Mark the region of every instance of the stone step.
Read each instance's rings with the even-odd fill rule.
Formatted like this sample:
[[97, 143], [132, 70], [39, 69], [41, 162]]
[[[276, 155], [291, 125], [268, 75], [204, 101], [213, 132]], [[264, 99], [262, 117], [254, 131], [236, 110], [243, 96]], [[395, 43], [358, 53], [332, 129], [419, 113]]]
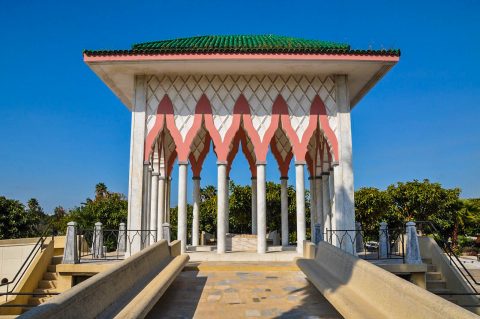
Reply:
[[422, 258], [422, 262], [426, 264], [433, 264], [432, 261], [432, 259], [430, 258]]
[[[58, 293], [58, 290], [50, 288], [36, 288], [38, 289], [34, 289], [33, 293], [38, 294], [43, 294], [54, 293]], [[49, 295], [44, 295], [47, 296]]]
[[427, 288], [427, 290], [434, 294], [439, 294], [441, 293], [443, 295], [438, 295], [444, 298], [448, 296], [450, 297], [453, 295], [448, 295], [448, 293], [452, 292], [449, 289], [445, 288]]
[[47, 267], [47, 271], [50, 272], [55, 272], [56, 274], [56, 270], [57, 266], [55, 265], [48, 265]]
[[29, 298], [28, 304], [31, 305], [37, 306], [41, 304], [46, 302], [46, 301], [51, 298], [45, 297], [33, 297]]
[[441, 280], [443, 278], [441, 272], [427, 272], [426, 274], [426, 278], [427, 282], [429, 280]]
[[57, 273], [53, 272], [46, 272], [45, 274], [44, 272], [43, 279], [46, 280], [57, 280], [58, 278]]
[[55, 289], [56, 287], [56, 281], [54, 280], [40, 280], [38, 286], [38, 288], [43, 289]]
[[446, 288], [446, 284], [445, 280], [441, 280], [441, 279], [439, 280], [427, 280], [426, 285], [427, 283], [427, 290], [434, 289], [441, 289]]
[[431, 264], [427, 264], [427, 272], [436, 272], [437, 270], [436, 266]]
[[62, 263], [63, 257], [64, 256], [56, 256], [52, 257], [51, 261], [52, 265], [57, 265]]

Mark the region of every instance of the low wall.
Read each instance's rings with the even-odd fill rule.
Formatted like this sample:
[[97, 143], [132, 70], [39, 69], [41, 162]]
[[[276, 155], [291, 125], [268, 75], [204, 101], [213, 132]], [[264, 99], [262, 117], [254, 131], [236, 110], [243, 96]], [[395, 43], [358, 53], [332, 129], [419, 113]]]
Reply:
[[[21, 266], [25, 261], [33, 248], [37, 242], [39, 238], [24, 238], [20, 239], [0, 240], [0, 280], [6, 278], [11, 281]], [[0, 287], [0, 292], [6, 292], [6, 287]]]
[[335, 308], [346, 318], [478, 318], [476, 315], [427, 291], [380, 268], [345, 252], [325, 242], [321, 242], [318, 246], [315, 259], [298, 259], [297, 264], [307, 277]]
[[[94, 276], [43, 304], [25, 313], [23, 318], [110, 318], [114, 317], [138, 294], [155, 278], [162, 275], [165, 268], [172, 262], [173, 258], [170, 254], [170, 249], [166, 240], [162, 240], [135, 254], [104, 272]], [[185, 263], [188, 258], [185, 254], [175, 258], [183, 258]]]
[[[441, 272], [442, 276], [446, 283], [446, 287], [452, 292], [459, 293], [472, 293], [473, 291], [460, 273], [452, 266], [450, 264], [449, 258], [445, 255], [442, 249], [437, 244], [433, 238], [423, 236], [418, 238], [422, 258], [432, 259], [432, 264], [437, 267], [437, 271]], [[468, 305], [480, 305], [479, 300], [476, 296], [461, 296], [457, 295], [453, 297], [461, 304]], [[475, 308], [471, 308], [478, 314], [480, 314], [480, 308]]]

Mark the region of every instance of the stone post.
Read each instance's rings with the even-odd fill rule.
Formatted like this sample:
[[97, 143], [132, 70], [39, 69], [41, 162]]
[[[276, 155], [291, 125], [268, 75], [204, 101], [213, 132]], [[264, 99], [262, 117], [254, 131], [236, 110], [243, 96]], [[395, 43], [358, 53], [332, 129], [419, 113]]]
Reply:
[[187, 232], [187, 168], [188, 162], [178, 162], [179, 170], [178, 193], [178, 218], [177, 231], [178, 229], [177, 239], [181, 241], [181, 252], [182, 254], [186, 252]]
[[158, 215], [158, 193], [159, 177], [159, 173], [154, 171], [151, 178], [151, 194], [150, 215], [149, 236], [153, 243], [154, 242], [158, 241], [157, 229], [158, 219], [157, 221]]
[[67, 264], [74, 264], [79, 263], [78, 249], [77, 244], [77, 223], [72, 221], [67, 224], [67, 227], [63, 259], [62, 263]]
[[406, 222], [406, 232], [407, 236], [406, 241], [406, 264], [422, 264], [422, 261], [420, 251], [417, 234], [416, 230], [416, 226], [415, 222]]
[[162, 226], [162, 238], [168, 242], [169, 243], [171, 242], [170, 231], [170, 224], [168, 223], [164, 223]]
[[282, 246], [284, 247], [288, 246], [289, 242], [289, 236], [288, 213], [288, 176], [283, 176], [285, 177], [281, 177], [281, 230]]
[[226, 162], [217, 162], [217, 181], [218, 185], [217, 202], [217, 253], [221, 254], [225, 253], [226, 249], [226, 232], [225, 228], [226, 200], [226, 184], [227, 186], [226, 179], [227, 178], [226, 173], [227, 167]]
[[119, 226], [119, 230], [117, 242], [117, 252], [120, 253], [125, 253], [126, 251], [127, 235], [126, 228], [126, 224], [124, 223], [120, 223]]
[[200, 195], [200, 178], [198, 175], [197, 177], [193, 177], [193, 211], [192, 232], [192, 245], [194, 246], [198, 246], [199, 244], [199, 217]]
[[315, 176], [311, 176], [307, 179], [309, 180], [310, 204], [310, 218], [311, 242], [314, 242], [315, 236], [315, 224], [317, 223], [316, 202]]
[[364, 250], [364, 245], [363, 236], [362, 227], [360, 222], [356, 222], [356, 228], [355, 226], [356, 234], [355, 242], [356, 246], [356, 252], [363, 252]]
[[315, 229], [314, 233], [315, 237], [314, 236], [313, 241], [316, 245], [320, 242], [323, 241], [323, 232], [322, 225], [320, 223], [316, 223], [314, 227], [315, 227]]
[[388, 256], [388, 244], [389, 246], [388, 239], [388, 227], [386, 222], [381, 222], [380, 224], [379, 237], [379, 258], [387, 258]]
[[301, 162], [295, 162], [296, 182], [296, 204], [297, 238], [297, 252], [301, 255], [303, 255], [303, 242], [306, 238], [305, 212], [305, 192], [304, 169], [305, 163]]
[[329, 174], [330, 173], [326, 172], [322, 174], [322, 196], [324, 220], [323, 230], [326, 235], [327, 237], [328, 235], [326, 232], [327, 229], [332, 230], [331, 219], [330, 194], [329, 185]]
[[251, 192], [252, 192], [251, 196], [252, 220], [251, 218], [252, 224], [252, 234], [257, 234], [257, 181], [256, 177], [252, 177], [251, 180]]
[[103, 246], [103, 233], [102, 224], [101, 222], [97, 222], [96, 224], [95, 222], [93, 241], [92, 246], [92, 250], [93, 258], [104, 258], [105, 256]]
[[266, 164], [257, 162], [256, 166], [257, 170], [257, 253], [262, 254], [266, 254]]

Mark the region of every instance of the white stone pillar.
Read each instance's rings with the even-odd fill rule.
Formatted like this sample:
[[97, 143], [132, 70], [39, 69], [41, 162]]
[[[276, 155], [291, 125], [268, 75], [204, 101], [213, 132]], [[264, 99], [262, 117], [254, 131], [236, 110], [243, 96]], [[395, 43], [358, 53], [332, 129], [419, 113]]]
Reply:
[[405, 262], [408, 264], [422, 264], [422, 260], [419, 246], [417, 233], [416, 228], [416, 223], [411, 221], [406, 223], [406, 232], [407, 236], [406, 241], [406, 258]]
[[323, 203], [323, 188], [322, 179], [321, 175], [315, 177], [315, 182], [316, 202], [316, 223], [321, 225], [321, 229], [323, 233], [325, 221], [324, 222]]
[[149, 228], [147, 215], [149, 215], [149, 205], [150, 207], [149, 192], [150, 179], [149, 175], [150, 165], [147, 160], [144, 164], [144, 169], [143, 173], [144, 173], [143, 197], [142, 218], [140, 227], [135, 231], [137, 232], [132, 233], [132, 237], [136, 239], [136, 236], [140, 238], [141, 243], [140, 245], [141, 249], [145, 248], [146, 244], [146, 238], [144, 230]]
[[158, 198], [159, 172], [153, 172], [151, 180], [152, 184], [151, 185], [151, 193], [150, 216], [150, 225], [149, 230], [150, 230], [149, 234], [151, 241], [158, 241], [157, 223], [158, 225]]
[[198, 246], [199, 244], [199, 224], [200, 202], [200, 177], [193, 177], [193, 210], [192, 233], [192, 245], [194, 246]]
[[[339, 160], [338, 165], [334, 166], [335, 207], [334, 224], [336, 229], [355, 230], [354, 199], [353, 168], [352, 161], [352, 141], [351, 134], [350, 101], [347, 83], [347, 77], [344, 75], [338, 75], [335, 77], [336, 89], [337, 117], [337, 136], [339, 148]], [[346, 247], [346, 249], [351, 250], [351, 247]]]
[[303, 256], [303, 242], [306, 238], [305, 212], [305, 195], [304, 168], [305, 164], [300, 162], [295, 162], [296, 182], [296, 199], [297, 239], [297, 252]]
[[289, 242], [289, 236], [288, 213], [288, 176], [284, 176], [286, 177], [281, 177], [281, 230], [282, 246], [284, 247], [288, 246]]
[[163, 232], [162, 227], [165, 222], [165, 191], [166, 193], [165, 186], [165, 177], [163, 176], [159, 176], [158, 185], [158, 201], [157, 208], [158, 206], [157, 219], [157, 240], [165, 239], [163, 237]]
[[225, 227], [226, 201], [226, 182], [227, 178], [226, 174], [227, 168], [226, 162], [217, 162], [217, 181], [218, 185], [217, 202], [217, 253], [221, 254], [225, 253], [226, 249], [226, 231]]
[[[130, 155], [129, 181], [128, 190], [128, 229], [141, 229], [143, 198], [143, 177], [144, 147], [146, 131], [146, 80], [145, 76], [136, 76], [135, 81], [135, 98], [132, 110], [131, 132]], [[132, 240], [126, 256], [129, 256], [141, 250], [141, 241], [139, 237]]]
[[103, 237], [103, 230], [102, 223], [100, 222], [96, 222], [94, 228], [94, 236], [92, 246], [92, 252], [93, 258], [103, 258], [105, 257], [105, 253], [103, 247], [103, 242], [104, 244]]
[[178, 232], [177, 239], [181, 241], [181, 252], [182, 254], [186, 252], [187, 232], [187, 170], [188, 162], [180, 162], [180, 160], [178, 164], [179, 168], [178, 193], [178, 221], [177, 228]]
[[256, 177], [252, 177], [251, 180], [251, 192], [252, 192], [251, 196], [252, 200], [251, 199], [252, 217], [251, 221], [252, 225], [252, 234], [257, 234], [257, 181]]
[[225, 201], [226, 199], [225, 208], [225, 232], [228, 233], [229, 233], [229, 199], [230, 195], [229, 190], [230, 177], [227, 177], [226, 182], [226, 196]]
[[388, 226], [386, 222], [382, 222], [380, 223], [379, 236], [379, 258], [387, 258], [388, 256], [388, 241], [389, 243], [388, 236]]
[[75, 264], [79, 263], [78, 251], [77, 242], [77, 223], [72, 221], [67, 223], [67, 229], [66, 233], [65, 240], [64, 252], [62, 262], [64, 264]]
[[119, 226], [119, 231], [117, 241], [117, 252], [120, 253], [124, 253], [128, 250], [126, 250], [127, 244], [127, 234], [126, 227], [125, 223], [120, 223]]
[[262, 254], [266, 253], [266, 190], [266, 163], [256, 163], [257, 173], [257, 253]]
[[[324, 223], [324, 232], [326, 233], [327, 228], [329, 230], [333, 229], [332, 228], [331, 219], [331, 208], [329, 184], [329, 173], [325, 171], [322, 175], [321, 179], [322, 183], [322, 201], [323, 205]], [[325, 241], [326, 239], [327, 241], [327, 235], [326, 237]]]
[[171, 194], [171, 178], [170, 175], [166, 181], [166, 193], [165, 212], [165, 219], [167, 223], [170, 223], [170, 212]]
[[315, 225], [317, 221], [316, 218], [317, 217], [316, 212], [316, 200], [315, 179], [314, 175], [309, 177], [310, 207], [310, 216], [311, 242], [314, 242], [315, 234], [314, 235], [315, 229]]

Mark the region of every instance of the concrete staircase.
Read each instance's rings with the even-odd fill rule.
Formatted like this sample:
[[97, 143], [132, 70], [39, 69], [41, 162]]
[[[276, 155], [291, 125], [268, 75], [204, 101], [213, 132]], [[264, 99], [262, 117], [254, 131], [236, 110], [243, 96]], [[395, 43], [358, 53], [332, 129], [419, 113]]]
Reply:
[[[40, 280], [37, 287], [33, 292], [39, 294], [57, 293], [57, 283], [58, 275], [56, 269], [57, 265], [62, 262], [62, 256], [54, 256], [51, 260], [51, 264], [47, 266], [47, 270], [44, 274], [42, 280]], [[28, 304], [34, 307], [46, 302], [54, 296], [51, 295], [43, 295], [39, 296], [31, 296], [28, 301]], [[29, 310], [32, 307], [24, 309], [24, 312]]]
[[441, 272], [438, 271], [436, 266], [433, 264], [431, 259], [423, 259], [423, 263], [427, 264], [426, 283], [427, 290], [449, 301], [458, 305], [458, 302], [453, 295], [447, 295], [452, 292], [446, 287], [446, 282], [443, 277]]

